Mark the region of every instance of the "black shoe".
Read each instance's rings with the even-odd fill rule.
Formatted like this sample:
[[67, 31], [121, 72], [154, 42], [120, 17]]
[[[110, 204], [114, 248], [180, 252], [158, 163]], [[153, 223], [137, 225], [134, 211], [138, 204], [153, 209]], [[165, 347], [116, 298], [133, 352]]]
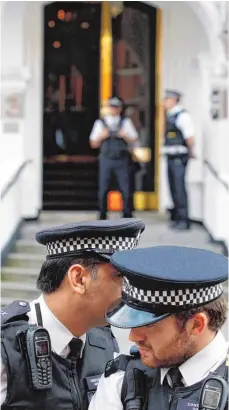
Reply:
[[176, 222], [177, 216], [176, 217], [176, 212], [175, 208], [170, 208], [172, 209], [167, 209], [168, 213], [169, 213], [169, 217], [170, 221]]
[[123, 213], [123, 218], [133, 218], [133, 214], [131, 213], [125, 213], [124, 215]]
[[178, 231], [182, 231], [189, 230], [190, 228], [189, 224], [185, 221], [179, 221], [174, 227], [174, 229]]

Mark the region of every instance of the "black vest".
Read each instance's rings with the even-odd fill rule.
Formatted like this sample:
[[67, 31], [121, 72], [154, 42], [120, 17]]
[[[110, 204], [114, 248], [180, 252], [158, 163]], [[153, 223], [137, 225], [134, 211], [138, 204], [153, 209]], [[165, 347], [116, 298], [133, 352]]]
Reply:
[[167, 146], [183, 146], [187, 147], [187, 145], [182, 133], [181, 130], [176, 127], [176, 121], [180, 114], [184, 112], [184, 110], [183, 110], [173, 115], [167, 115], [166, 118], [166, 125], [165, 136], [164, 145]]
[[1, 337], [2, 359], [6, 368], [7, 376], [7, 396], [5, 402], [2, 406], [2, 410], [26, 410], [30, 409], [41, 410], [84, 410], [88, 409], [89, 402], [97, 387], [98, 380], [104, 371], [107, 361], [111, 360], [114, 356], [114, 351], [118, 352], [118, 345], [109, 327], [94, 328], [87, 333], [85, 345], [82, 358], [77, 361], [73, 359], [63, 358], [52, 352], [52, 364], [53, 386], [50, 390], [38, 391], [31, 389], [25, 360], [21, 352], [18, 341], [17, 332], [29, 329], [28, 316], [17, 312], [14, 317], [7, 317], [2, 326]]
[[[128, 409], [143, 410], [193, 410], [198, 409], [199, 400], [202, 387], [205, 380], [203, 380], [191, 386], [185, 387], [181, 387], [174, 389], [169, 387], [167, 383], [161, 385], [160, 380], [160, 369], [154, 369], [146, 367], [141, 361], [141, 360], [132, 356], [126, 356], [122, 355], [107, 364], [105, 372], [105, 377], [108, 377], [119, 369], [125, 371], [121, 395], [124, 410]], [[221, 376], [227, 380], [227, 372], [226, 364], [225, 362], [213, 373]]]
[[[120, 121], [118, 125], [116, 130], [110, 132], [110, 136], [106, 139], [103, 142], [100, 149], [100, 153], [103, 158], [104, 155], [104, 157], [112, 159], [118, 159], [128, 157], [129, 153], [128, 149], [128, 145], [124, 139], [117, 136], [117, 134], [121, 128], [122, 126], [123, 118], [120, 118]], [[104, 123], [104, 127], [110, 128], [109, 127], [106, 123], [105, 119], [100, 120]]]

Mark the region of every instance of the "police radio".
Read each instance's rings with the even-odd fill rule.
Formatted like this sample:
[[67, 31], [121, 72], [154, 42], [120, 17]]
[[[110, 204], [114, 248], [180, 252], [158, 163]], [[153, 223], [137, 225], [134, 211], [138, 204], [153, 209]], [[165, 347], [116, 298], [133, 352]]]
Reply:
[[25, 340], [26, 346], [26, 350], [27, 366], [29, 371], [30, 381], [33, 389], [39, 390], [50, 389], [52, 386], [52, 365], [51, 346], [50, 337], [48, 331], [42, 327], [38, 327], [34, 328], [30, 327], [26, 333]]
[[203, 385], [201, 392], [199, 406], [199, 410], [225, 410], [227, 402], [228, 396], [228, 385], [225, 379], [219, 376], [215, 375], [213, 376], [209, 376]]
[[46, 390], [52, 388], [52, 360], [51, 343], [49, 334], [47, 330], [43, 326], [40, 308], [39, 304], [36, 304], [35, 307], [38, 321], [38, 325], [30, 325], [28, 329], [29, 330], [17, 332], [17, 336], [19, 343], [20, 348], [26, 360], [27, 370], [28, 370], [30, 383], [32, 389], [37, 390]]

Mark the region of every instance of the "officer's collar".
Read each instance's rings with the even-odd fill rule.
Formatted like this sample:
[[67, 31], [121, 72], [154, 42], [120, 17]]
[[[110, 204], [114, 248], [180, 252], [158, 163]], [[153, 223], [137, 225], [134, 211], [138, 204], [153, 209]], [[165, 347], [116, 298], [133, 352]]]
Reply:
[[[35, 302], [30, 303], [31, 311], [28, 315], [30, 319], [30, 322], [37, 323], [36, 315], [34, 307], [35, 303], [39, 303], [40, 305], [43, 323], [44, 328], [48, 329], [50, 337], [52, 349], [56, 354], [62, 356], [66, 356], [64, 351], [67, 347], [74, 336], [72, 334], [55, 316], [48, 307], [42, 294]], [[81, 340], [85, 343], [86, 335], [81, 336]]]
[[169, 116], [174, 115], [180, 112], [181, 110], [182, 112], [182, 108], [181, 105], [178, 104], [174, 106], [171, 110], [167, 111], [167, 113]]

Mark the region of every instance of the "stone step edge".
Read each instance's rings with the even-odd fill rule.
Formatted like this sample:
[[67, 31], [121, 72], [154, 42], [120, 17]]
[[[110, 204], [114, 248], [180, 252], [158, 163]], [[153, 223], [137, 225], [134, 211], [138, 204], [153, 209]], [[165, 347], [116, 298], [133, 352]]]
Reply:
[[38, 276], [39, 274], [39, 269], [30, 268], [24, 267], [10, 267], [6, 266], [8, 267], [3, 267], [1, 272], [4, 276], [4, 274], [11, 275], [21, 275], [30, 276], [28, 275], [34, 276]]
[[8, 260], [19, 260], [34, 261], [42, 261], [40, 262], [44, 261], [44, 256], [41, 254], [26, 253], [18, 252], [13, 252], [8, 254]]
[[22, 292], [25, 291], [38, 292], [38, 290], [36, 288], [35, 282], [34, 284], [23, 283], [19, 282], [14, 282], [2, 281], [1, 284], [1, 289], [2, 291], [7, 290], [12, 290], [13, 292], [16, 291], [21, 290]]

